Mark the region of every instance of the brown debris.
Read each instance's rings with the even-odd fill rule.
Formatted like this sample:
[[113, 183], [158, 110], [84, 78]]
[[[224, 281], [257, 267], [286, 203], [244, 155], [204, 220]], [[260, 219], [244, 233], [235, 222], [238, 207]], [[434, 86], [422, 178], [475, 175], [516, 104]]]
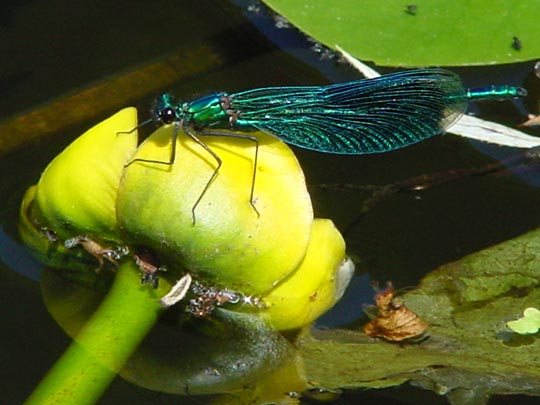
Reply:
[[115, 249], [101, 246], [100, 244], [89, 237], [84, 235], [80, 235], [64, 241], [64, 246], [69, 249], [78, 245], [82, 246], [84, 250], [92, 255], [97, 260], [99, 265], [95, 272], [99, 272], [104, 266], [104, 260], [108, 261], [116, 267], [118, 266], [118, 261], [121, 257], [126, 255], [128, 251], [126, 247], [118, 247]]
[[369, 336], [375, 338], [382, 338], [394, 342], [402, 342], [408, 340], [414, 340], [421, 339], [429, 324], [424, 321], [415, 313], [406, 307], [404, 304], [393, 302], [395, 292], [391, 283], [389, 282], [386, 289], [379, 292], [375, 295], [375, 301], [378, 311], [378, 316], [364, 326], [364, 332]]
[[159, 284], [159, 279], [158, 272], [164, 272], [167, 270], [165, 266], [160, 265], [157, 258], [150, 250], [146, 249], [140, 249], [134, 254], [135, 262], [141, 273], [141, 284], [152, 284], [153, 288], [158, 288]]
[[197, 296], [190, 300], [186, 310], [197, 317], [205, 317], [211, 314], [214, 309], [218, 306], [220, 306], [226, 303], [238, 303], [242, 299], [240, 295], [229, 290], [223, 289], [223, 290], [213, 287], [204, 286], [198, 282], [194, 282], [192, 285], [192, 292]]

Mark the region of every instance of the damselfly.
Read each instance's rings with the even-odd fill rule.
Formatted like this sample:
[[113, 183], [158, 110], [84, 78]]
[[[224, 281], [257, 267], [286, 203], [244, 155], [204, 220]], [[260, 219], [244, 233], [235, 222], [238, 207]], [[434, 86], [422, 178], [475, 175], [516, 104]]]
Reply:
[[[492, 86], [475, 89], [466, 89], [458, 75], [443, 69], [431, 68], [405, 71], [386, 75], [380, 77], [324, 86], [300, 86], [259, 88], [231, 94], [220, 92], [208, 95], [189, 102], [176, 102], [170, 94], [161, 94], [154, 107], [152, 120], [159, 125], [174, 125], [169, 162], [143, 159], [134, 160], [172, 165], [176, 157], [176, 142], [180, 127], [215, 159], [217, 166], [191, 210], [195, 221], [195, 209], [219, 171], [222, 162], [218, 155], [201, 140], [200, 136], [222, 136], [246, 139], [255, 144], [254, 160], [250, 203], [258, 214], [253, 201], [258, 154], [258, 141], [246, 131], [260, 130], [271, 134], [285, 142], [299, 147], [326, 153], [341, 154], [366, 154], [386, 152], [410, 145], [443, 132], [467, 111], [468, 101], [503, 100], [525, 96], [527, 91], [519, 87], [507, 86]], [[234, 129], [244, 130], [244, 134], [230, 131]]]

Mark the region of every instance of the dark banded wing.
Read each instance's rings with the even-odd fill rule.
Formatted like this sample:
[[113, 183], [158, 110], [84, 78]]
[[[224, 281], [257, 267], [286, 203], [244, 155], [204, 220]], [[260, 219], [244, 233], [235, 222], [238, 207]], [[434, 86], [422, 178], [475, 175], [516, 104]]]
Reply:
[[273, 134], [285, 142], [304, 148], [328, 153], [349, 154], [362, 154], [384, 152], [403, 147], [441, 133], [466, 111], [468, 101], [466, 92], [459, 77], [453, 73], [442, 69], [417, 69], [390, 74], [373, 79], [368, 79], [320, 87], [274, 87], [255, 89], [231, 95], [231, 107], [238, 112], [237, 127], [253, 127]]

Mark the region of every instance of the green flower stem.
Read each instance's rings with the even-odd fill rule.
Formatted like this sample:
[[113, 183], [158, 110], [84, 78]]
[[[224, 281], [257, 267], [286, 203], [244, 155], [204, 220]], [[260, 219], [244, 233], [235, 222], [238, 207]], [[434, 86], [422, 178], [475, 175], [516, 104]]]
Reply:
[[153, 326], [163, 310], [159, 303], [159, 299], [171, 286], [162, 278], [159, 289], [154, 289], [146, 285], [141, 285], [139, 273], [133, 263], [124, 263], [119, 268], [114, 283], [105, 299], [83, 328], [69, 347], [43, 379], [27, 400], [28, 404], [83, 404], [93, 403], [97, 401]]

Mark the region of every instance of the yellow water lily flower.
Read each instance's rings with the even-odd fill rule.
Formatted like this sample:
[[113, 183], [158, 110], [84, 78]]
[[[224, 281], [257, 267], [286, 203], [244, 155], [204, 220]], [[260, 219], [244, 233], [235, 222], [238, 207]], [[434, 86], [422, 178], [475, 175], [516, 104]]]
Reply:
[[[137, 111], [133, 107], [122, 110], [87, 131], [73, 142], [50, 163], [44, 171], [37, 185], [34, 204], [41, 221], [56, 232], [61, 239], [67, 239], [73, 236], [90, 233], [105, 239], [118, 240], [118, 231], [115, 210], [116, 197], [119, 181], [125, 166], [137, 148], [137, 131], [133, 130], [137, 125]], [[120, 133], [123, 131], [132, 131], [127, 133]]]
[[311, 323], [333, 306], [342, 296], [354, 272], [354, 266], [345, 254], [345, 243], [342, 236], [331, 221], [326, 219], [316, 219], [313, 224], [310, 241], [306, 255], [297, 270], [287, 279], [267, 294], [263, 299], [265, 307], [261, 312], [261, 316], [276, 329], [281, 330], [298, 328]]
[[[118, 192], [117, 211], [119, 225], [125, 234], [180, 263], [194, 275], [208, 283], [227, 287], [249, 295], [267, 292], [295, 270], [305, 255], [310, 235], [313, 218], [312, 208], [303, 173], [292, 151], [282, 141], [263, 133], [249, 133], [258, 139], [258, 156], [252, 205], [250, 199], [254, 171], [253, 167], [256, 144], [249, 140], [218, 136], [201, 136], [201, 140], [221, 159], [222, 164], [213, 181], [208, 183], [217, 167], [217, 162], [209, 152], [180, 131], [177, 143], [176, 159], [173, 165], [135, 161], [126, 169]], [[170, 147], [174, 126], [161, 127], [142, 144], [134, 158], [167, 162], [170, 158]], [[200, 196], [200, 203], [193, 209]]]
[[[352, 274], [352, 263], [345, 258], [345, 242], [330, 220], [313, 220], [313, 212], [303, 173], [292, 151], [280, 140], [267, 134], [256, 132], [248, 134], [258, 140], [218, 136], [199, 136], [207, 149], [179, 129], [174, 164], [169, 164], [173, 134], [176, 129], [173, 125], [160, 127], [137, 149], [136, 110], [128, 107], [92, 128], [76, 140], [49, 164], [37, 185], [28, 191], [21, 209], [21, 232], [26, 241], [46, 259], [52, 244], [47, 231], [60, 239], [54, 254], [72, 254], [63, 244], [68, 238], [87, 241], [89, 245], [101, 247], [93, 238], [130, 246], [150, 248], [171, 270], [166, 273], [172, 282], [187, 271], [200, 283], [260, 298], [262, 305], [247, 308], [248, 312], [255, 312], [276, 329], [295, 329], [310, 323], [327, 310], [340, 298]], [[56, 256], [49, 264], [61, 263], [63, 259]], [[220, 158], [221, 166], [211, 152]], [[76, 255], [85, 254], [79, 248]], [[114, 264], [116, 260], [104, 257]]]

